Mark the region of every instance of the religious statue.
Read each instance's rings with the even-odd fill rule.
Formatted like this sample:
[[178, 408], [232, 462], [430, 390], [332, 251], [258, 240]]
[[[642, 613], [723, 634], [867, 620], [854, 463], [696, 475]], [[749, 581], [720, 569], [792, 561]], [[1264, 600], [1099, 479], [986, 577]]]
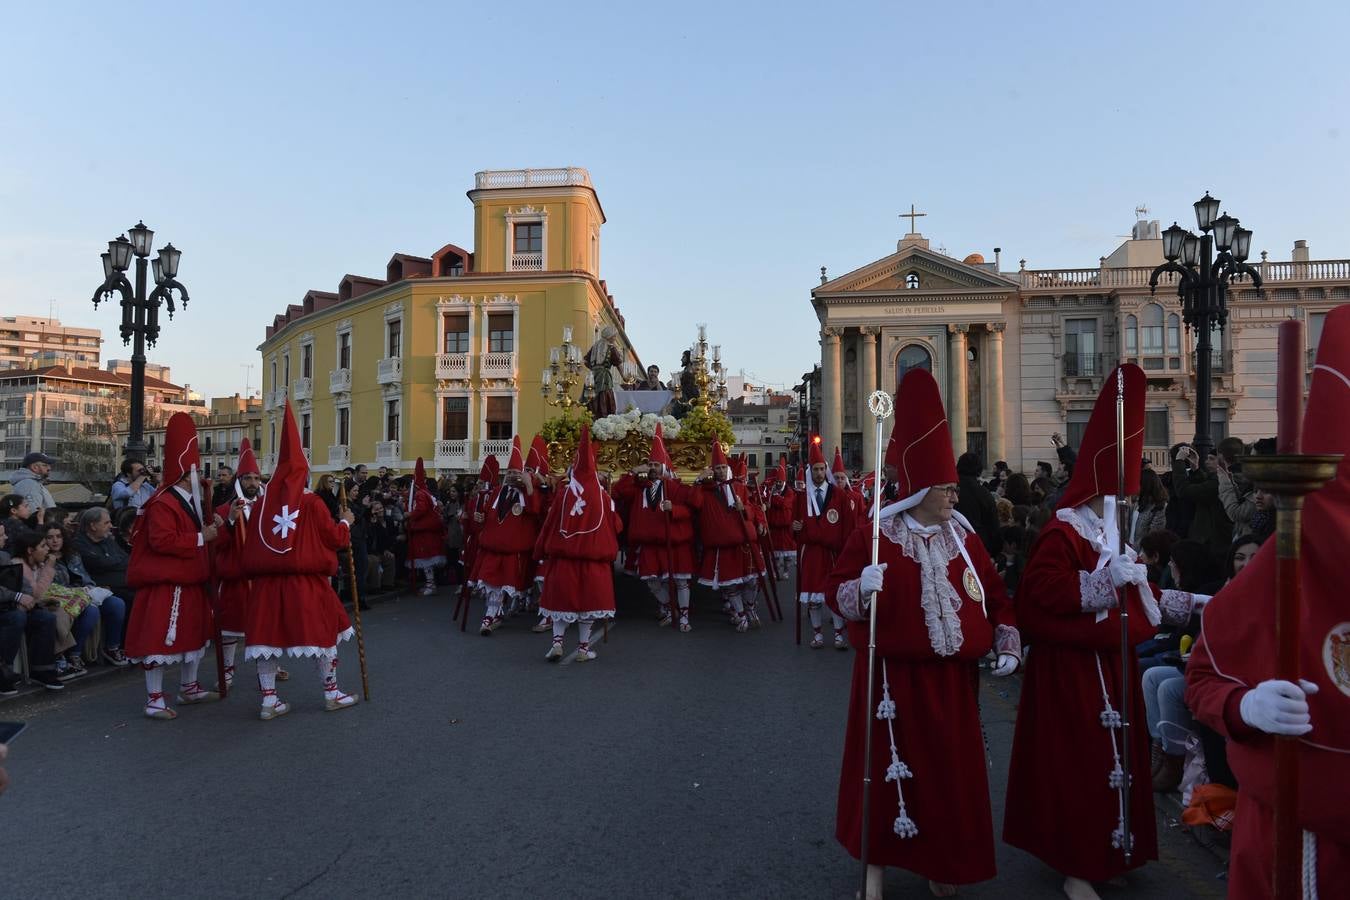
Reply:
[[616, 413], [616, 404], [614, 392], [614, 377], [611, 367], [621, 367], [623, 362], [621, 351], [615, 342], [618, 332], [614, 326], [606, 325], [601, 331], [600, 336], [586, 353], [585, 364], [592, 374], [593, 387], [590, 406], [593, 417], [598, 419]]

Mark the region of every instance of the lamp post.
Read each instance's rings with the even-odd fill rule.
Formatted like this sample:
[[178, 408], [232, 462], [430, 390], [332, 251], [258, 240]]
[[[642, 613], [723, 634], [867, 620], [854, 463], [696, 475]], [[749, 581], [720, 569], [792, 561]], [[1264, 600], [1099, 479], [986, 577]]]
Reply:
[[1177, 290], [1186, 327], [1197, 332], [1195, 369], [1196, 385], [1196, 431], [1193, 444], [1202, 461], [1215, 445], [1210, 434], [1212, 353], [1211, 330], [1216, 325], [1222, 330], [1227, 320], [1227, 293], [1229, 283], [1249, 276], [1259, 293], [1263, 281], [1258, 270], [1247, 263], [1253, 231], [1240, 226], [1238, 219], [1220, 211], [1220, 201], [1207, 193], [1194, 204], [1199, 236], [1175, 223], [1162, 233], [1165, 262], [1153, 271], [1149, 280], [1150, 292], [1154, 293], [1162, 274], [1177, 274]]
[[[114, 292], [120, 293], [122, 317], [120, 332], [124, 345], [134, 341], [128, 440], [124, 449], [126, 457], [144, 462], [148, 448], [144, 439], [145, 345], [155, 346], [160, 330], [158, 315], [161, 300], [166, 303], [170, 319], [175, 311], [174, 289], [178, 291], [184, 310], [189, 299], [186, 289], [176, 280], [181, 252], [168, 243], [159, 250], [156, 258], [148, 264], [154, 232], [140, 221], [126, 233], [108, 242], [108, 251], [101, 254], [105, 279], [91, 297], [96, 309], [101, 301], [109, 299]], [[126, 274], [134, 254], [137, 261], [134, 288]], [[147, 295], [147, 264], [154, 270], [155, 288]]]

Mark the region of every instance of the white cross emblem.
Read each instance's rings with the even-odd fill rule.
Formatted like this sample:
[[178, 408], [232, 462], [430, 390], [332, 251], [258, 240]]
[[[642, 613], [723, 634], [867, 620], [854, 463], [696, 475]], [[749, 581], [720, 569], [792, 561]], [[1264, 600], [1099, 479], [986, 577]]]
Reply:
[[570, 516], [579, 516], [583, 514], [583, 511], [586, 505], [586, 501], [579, 497], [575, 501], [569, 513]]
[[296, 521], [300, 510], [290, 511], [288, 505], [284, 505], [281, 509], [281, 514], [273, 516], [274, 526], [271, 533], [278, 534], [284, 540], [288, 537], [289, 531], [297, 529]]

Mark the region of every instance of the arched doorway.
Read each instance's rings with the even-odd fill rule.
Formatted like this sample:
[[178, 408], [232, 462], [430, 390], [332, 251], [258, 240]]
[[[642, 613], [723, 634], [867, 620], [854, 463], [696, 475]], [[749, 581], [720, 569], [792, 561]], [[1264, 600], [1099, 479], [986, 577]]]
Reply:
[[902, 348], [896, 359], [896, 382], [897, 390], [906, 373], [913, 369], [920, 368], [932, 372], [932, 357], [930, 352], [923, 346], [919, 344], [909, 344]]

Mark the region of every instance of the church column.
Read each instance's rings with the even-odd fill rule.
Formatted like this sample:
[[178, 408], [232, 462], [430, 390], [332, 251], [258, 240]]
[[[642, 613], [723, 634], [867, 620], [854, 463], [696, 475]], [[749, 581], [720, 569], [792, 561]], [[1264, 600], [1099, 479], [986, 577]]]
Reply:
[[861, 351], [860, 382], [858, 394], [860, 403], [859, 420], [862, 424], [863, 462], [863, 472], [875, 472], [876, 458], [876, 450], [875, 421], [867, 410], [867, 400], [877, 388], [876, 360], [877, 356], [877, 338], [881, 329], [875, 326], [866, 326], [861, 328], [862, 342]]
[[986, 415], [987, 445], [988, 464], [991, 468], [994, 462], [1001, 459], [1006, 459], [1004, 443], [1004, 415], [1003, 346], [1006, 323], [997, 322], [986, 325], [990, 332], [987, 357], [988, 363]]
[[947, 400], [948, 418], [954, 452], [958, 456], [967, 450], [967, 350], [966, 335], [968, 326], [964, 324], [948, 324], [949, 336], [949, 390]]
[[828, 326], [821, 331], [822, 353], [822, 389], [821, 406], [822, 450], [827, 456], [833, 453], [833, 448], [840, 445], [842, 430], [842, 401], [841, 328]]

